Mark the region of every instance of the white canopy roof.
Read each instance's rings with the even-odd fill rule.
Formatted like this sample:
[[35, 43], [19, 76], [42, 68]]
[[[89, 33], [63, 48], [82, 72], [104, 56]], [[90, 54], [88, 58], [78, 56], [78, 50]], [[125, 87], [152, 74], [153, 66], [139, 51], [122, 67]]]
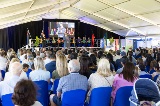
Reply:
[[29, 22], [32, 21], [42, 20], [42, 18], [56, 19], [72, 19], [79, 20], [82, 22], [91, 24], [102, 28], [120, 35], [123, 36], [135, 36], [144, 35], [151, 36], [160, 35], [160, 0], [0, 0], [0, 29], [7, 27], [16, 25]]

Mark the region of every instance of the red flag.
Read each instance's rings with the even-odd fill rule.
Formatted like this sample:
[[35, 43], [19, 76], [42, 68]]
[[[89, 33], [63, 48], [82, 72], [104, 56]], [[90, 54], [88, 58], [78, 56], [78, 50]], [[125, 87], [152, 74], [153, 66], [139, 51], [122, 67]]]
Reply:
[[93, 32], [92, 37], [92, 47], [94, 47], [94, 41], [95, 37]]

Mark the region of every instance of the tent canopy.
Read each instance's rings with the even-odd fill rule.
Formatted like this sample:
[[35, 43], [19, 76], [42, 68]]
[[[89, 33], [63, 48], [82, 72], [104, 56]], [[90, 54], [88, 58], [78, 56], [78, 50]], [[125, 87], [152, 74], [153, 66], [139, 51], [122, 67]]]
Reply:
[[79, 20], [82, 22], [97, 26], [109, 31], [110, 31], [122, 36], [139, 36], [139, 35], [143, 36], [147, 35], [148, 36], [153, 36], [160, 35], [160, 0], [0, 0], [0, 29], [20, 24], [25, 23], [32, 21], [42, 20], [42, 18], [55, 19], [72, 19]]

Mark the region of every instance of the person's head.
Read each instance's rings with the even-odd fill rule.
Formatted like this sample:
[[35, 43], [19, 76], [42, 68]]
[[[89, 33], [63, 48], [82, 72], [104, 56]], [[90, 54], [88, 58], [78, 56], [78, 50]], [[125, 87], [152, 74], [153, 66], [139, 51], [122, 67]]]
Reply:
[[66, 57], [63, 53], [59, 53], [56, 58], [56, 69], [60, 77], [62, 77], [68, 74], [67, 65], [67, 61]]
[[123, 71], [120, 73], [122, 74], [124, 79], [130, 82], [133, 82], [135, 78], [134, 74], [135, 68], [134, 64], [130, 62], [127, 62], [124, 66]]
[[21, 76], [20, 75], [22, 71], [22, 64], [18, 62], [15, 62], [11, 64], [10, 65], [9, 69], [12, 74], [17, 76]]
[[70, 59], [72, 60], [73, 59], [77, 59], [77, 53], [73, 52], [70, 54]]
[[135, 66], [134, 76], [138, 78], [139, 76], [140, 71], [139, 67]]
[[137, 65], [144, 64], [143, 59], [142, 58], [138, 58], [137, 61]]
[[28, 71], [29, 65], [24, 63], [23, 66], [23, 71], [26, 72]]
[[153, 59], [154, 58], [150, 55], [152, 54], [148, 54], [146, 60], [146, 65], [149, 66], [150, 66], [150, 64]]
[[35, 59], [34, 64], [35, 70], [39, 70], [40, 69], [45, 70], [44, 63], [43, 59], [40, 57], [39, 57]]
[[153, 69], [158, 72], [160, 71], [159, 68], [159, 63], [155, 63], [157, 64], [154, 64]]
[[145, 71], [145, 65], [143, 64], [139, 64], [139, 67], [141, 71]]
[[95, 55], [96, 54], [91, 54], [90, 57], [91, 61], [95, 64], [93, 65], [97, 65], [97, 59]]
[[104, 51], [99, 51], [98, 54], [97, 54], [99, 59], [102, 58], [103, 52]]
[[157, 63], [156, 59], [155, 61], [154, 59], [152, 62], [151, 60], [150, 66], [150, 70], [154, 69], [154, 67]]
[[19, 62], [21, 61], [17, 58], [12, 58], [12, 61], [11, 59], [10, 64], [14, 63], [15, 62]]
[[121, 58], [121, 63], [124, 68], [124, 66], [128, 61], [129, 61], [127, 57], [125, 56]]
[[104, 58], [103, 58], [101, 59], [100, 60], [98, 64], [98, 66], [97, 73], [98, 73], [103, 76], [106, 77], [107, 77], [113, 74], [111, 73], [110, 68], [110, 64], [108, 60]]
[[79, 73], [82, 74], [87, 73], [89, 70], [89, 59], [86, 57], [82, 57], [80, 60], [80, 69]]
[[117, 50], [116, 53], [118, 55], [120, 55], [120, 50]]
[[56, 60], [56, 56], [53, 52], [51, 55], [50, 53], [50, 59], [54, 60], [55, 58]]
[[74, 72], [79, 72], [80, 68], [80, 64], [78, 60], [74, 59], [72, 60], [70, 60], [68, 64], [68, 69], [69, 73]]
[[18, 82], [17, 83], [14, 89], [14, 92], [12, 96], [12, 100], [15, 105], [22, 106], [30, 106], [34, 104], [36, 100], [36, 88], [34, 84], [31, 80], [23, 80], [25, 79], [22, 80]]
[[132, 53], [132, 51], [128, 51], [129, 61], [132, 62], [133, 51]]
[[113, 61], [113, 57], [111, 53], [108, 53], [106, 56], [106, 57], [109, 61], [110, 62], [111, 62]]

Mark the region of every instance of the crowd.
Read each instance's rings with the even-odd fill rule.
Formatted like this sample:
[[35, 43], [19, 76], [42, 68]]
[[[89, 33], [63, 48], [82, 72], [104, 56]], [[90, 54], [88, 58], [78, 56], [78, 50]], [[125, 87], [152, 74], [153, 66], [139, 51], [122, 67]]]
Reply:
[[[7, 52], [0, 48], [0, 98], [2, 99], [3, 95], [12, 94], [12, 99], [13, 103], [17, 106], [43, 106], [36, 98], [37, 93], [36, 92], [37, 89], [33, 81], [40, 81], [42, 80], [48, 82], [48, 84], [52, 83], [53, 84], [56, 79], [59, 79], [59, 83], [57, 89], [57, 94], [50, 94], [50, 106], [61, 106], [64, 93], [72, 90], [81, 89], [87, 91], [86, 99], [85, 101], [87, 104], [90, 100], [91, 91], [95, 88], [102, 87], [112, 87], [111, 98], [111, 104], [115, 102], [116, 93], [119, 88], [126, 86], [133, 86], [136, 81], [144, 75], [150, 75], [152, 81], [153, 79], [159, 88], [160, 86], [160, 72], [159, 68], [160, 62], [160, 49], [156, 48], [152, 49], [146, 48], [138, 48], [134, 50], [131, 47], [127, 52], [124, 46], [121, 50], [114, 51], [110, 50], [106, 52], [100, 49], [90, 49], [86, 48], [78, 49], [79, 48], [71, 49], [64, 49], [54, 48], [49, 50], [45, 48], [43, 48], [39, 51], [32, 52], [23, 48], [19, 49], [16, 53], [13, 49], [9, 49]], [[52, 86], [49, 91], [53, 91], [53, 86]], [[152, 100], [148, 102], [153, 102]]]

